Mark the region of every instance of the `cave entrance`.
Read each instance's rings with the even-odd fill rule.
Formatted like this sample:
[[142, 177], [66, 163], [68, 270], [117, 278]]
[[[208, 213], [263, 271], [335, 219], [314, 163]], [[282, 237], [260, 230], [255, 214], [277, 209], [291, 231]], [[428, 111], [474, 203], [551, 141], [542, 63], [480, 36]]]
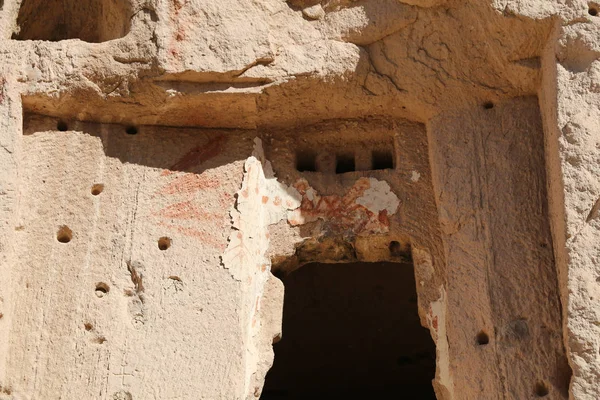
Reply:
[[348, 264], [332, 264], [314, 263], [305, 265], [282, 279], [285, 287], [282, 340], [274, 344], [275, 362], [266, 379], [261, 400], [320, 399], [435, 399], [432, 383], [435, 375], [435, 345], [428, 330], [421, 326], [417, 310], [417, 296], [413, 265], [409, 263], [378, 262], [374, 263], [357, 262]]

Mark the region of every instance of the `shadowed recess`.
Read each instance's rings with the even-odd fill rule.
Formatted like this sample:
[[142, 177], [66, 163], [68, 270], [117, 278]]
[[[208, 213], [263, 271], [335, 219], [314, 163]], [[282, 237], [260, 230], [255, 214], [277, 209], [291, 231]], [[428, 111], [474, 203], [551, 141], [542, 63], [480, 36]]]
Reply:
[[431, 382], [435, 374], [435, 346], [428, 330], [421, 326], [417, 310], [417, 298], [413, 267], [410, 263], [373, 263], [327, 264], [313, 263], [302, 267], [284, 278], [285, 292], [282, 340], [274, 345], [275, 361], [267, 376], [261, 400], [318, 399], [389, 399], [393, 398], [436, 399]]
[[86, 42], [98, 43], [123, 37], [129, 32], [130, 26], [131, 8], [128, 0], [23, 0], [19, 12], [17, 20], [17, 28], [12, 37], [17, 40], [36, 40], [57, 41], [71, 39], [79, 39]]

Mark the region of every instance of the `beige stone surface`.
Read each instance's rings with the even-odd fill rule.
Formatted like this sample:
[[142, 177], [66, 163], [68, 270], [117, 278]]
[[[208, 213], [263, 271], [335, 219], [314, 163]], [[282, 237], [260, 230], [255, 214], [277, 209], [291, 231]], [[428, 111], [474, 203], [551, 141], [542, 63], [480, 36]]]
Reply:
[[[3, 0], [0, 7], [0, 399], [258, 399], [273, 358], [272, 342], [281, 337], [284, 284], [278, 279], [310, 262], [403, 261], [408, 257], [414, 264], [420, 320], [437, 345], [435, 386], [437, 399], [598, 399], [600, 395], [600, 178], [600, 4], [578, 0], [384, 0]], [[341, 156], [355, 160], [343, 173], [336, 173]], [[299, 171], [301, 162], [312, 163], [312, 171]], [[476, 339], [483, 332], [490, 340], [483, 346]]]

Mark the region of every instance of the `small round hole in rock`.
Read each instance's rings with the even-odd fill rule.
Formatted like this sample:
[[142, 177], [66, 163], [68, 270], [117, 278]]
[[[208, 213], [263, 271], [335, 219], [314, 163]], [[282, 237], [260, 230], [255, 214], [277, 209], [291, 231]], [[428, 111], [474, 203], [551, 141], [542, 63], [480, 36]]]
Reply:
[[68, 124], [66, 122], [62, 121], [58, 121], [57, 126], [57, 130], [63, 132], [67, 131], [68, 129]]
[[170, 238], [166, 237], [161, 237], [158, 241], [158, 248], [162, 251], [164, 251], [170, 248], [172, 242]]
[[598, 6], [598, 5], [591, 3], [589, 4], [588, 5], [588, 14], [592, 16], [597, 16], [599, 11]]
[[478, 333], [476, 338], [477, 340], [478, 345], [487, 345], [489, 342], [489, 338], [488, 334], [483, 331], [482, 331]]
[[92, 195], [97, 196], [102, 193], [104, 189], [104, 185], [102, 184], [95, 184], [92, 186], [91, 193]]
[[93, 342], [98, 344], [102, 344], [108, 340], [106, 338], [102, 336], [99, 336], [92, 340]]
[[61, 243], [69, 243], [72, 239], [72, 231], [69, 227], [65, 226], [61, 226], [58, 231], [57, 234], [57, 240]]
[[134, 126], [130, 126], [125, 129], [127, 130], [125, 130], [128, 135], [135, 135], [139, 132], [138, 131], [137, 127]]
[[96, 284], [95, 293], [97, 297], [101, 298], [108, 294], [110, 290], [110, 288], [106, 283], [100, 282]]
[[93, 329], [93, 325], [90, 323], [86, 323], [85, 322], [84, 327], [86, 331], [91, 331]]
[[486, 109], [490, 109], [494, 108], [494, 103], [490, 101], [483, 103], [483, 108]]
[[544, 382], [540, 381], [541, 382], [536, 383], [535, 389], [535, 393], [537, 397], [544, 397], [548, 395], [549, 394], [549, 390], [547, 386]]

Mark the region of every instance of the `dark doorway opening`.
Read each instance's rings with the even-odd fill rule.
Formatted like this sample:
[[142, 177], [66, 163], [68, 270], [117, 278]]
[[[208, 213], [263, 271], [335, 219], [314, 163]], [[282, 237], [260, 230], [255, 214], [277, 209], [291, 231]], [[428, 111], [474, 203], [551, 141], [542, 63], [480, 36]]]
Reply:
[[327, 264], [316, 263], [305, 265], [283, 279], [285, 290], [282, 340], [274, 345], [275, 361], [267, 376], [261, 400], [320, 399], [406, 399], [435, 400], [435, 396], [431, 382], [435, 375], [435, 346], [428, 330], [420, 325], [417, 309], [417, 294], [412, 264], [380, 262], [375, 263]]

